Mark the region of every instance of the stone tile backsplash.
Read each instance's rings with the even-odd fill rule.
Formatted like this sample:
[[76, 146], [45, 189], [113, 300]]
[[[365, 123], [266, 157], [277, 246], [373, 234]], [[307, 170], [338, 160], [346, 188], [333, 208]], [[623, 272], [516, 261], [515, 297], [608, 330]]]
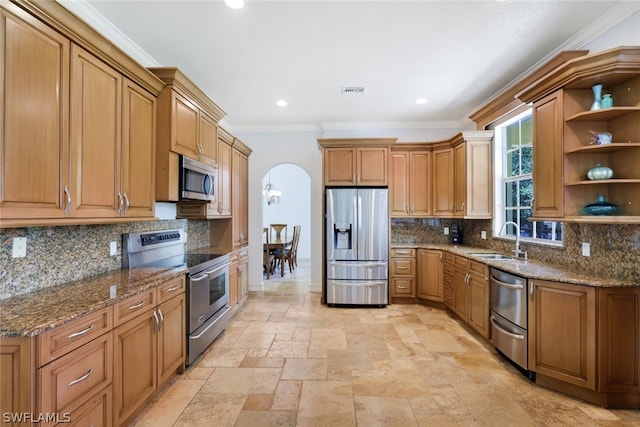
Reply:
[[[633, 281], [640, 281], [640, 225], [630, 224], [580, 224], [564, 223], [564, 247], [559, 247], [521, 242], [521, 249], [528, 251], [529, 259], [572, 268], [579, 271]], [[443, 235], [443, 228], [452, 225], [455, 220], [429, 219], [391, 219], [391, 243], [420, 243], [424, 242], [443, 243], [449, 242], [448, 236]], [[493, 220], [462, 220], [463, 244], [509, 254], [514, 247], [513, 240], [492, 237], [493, 231]], [[582, 256], [582, 242], [590, 243], [591, 257]], [[487, 231], [487, 240], [480, 239], [482, 230]]]
[[[151, 231], [176, 228], [185, 229], [188, 234], [187, 250], [209, 246], [209, 221], [179, 220], [164, 220], [160, 221], [117, 224], [19, 228], [0, 230], [0, 300], [9, 297], [84, 278], [121, 268], [122, 258], [122, 234], [132, 232]], [[11, 258], [13, 237], [27, 237], [27, 256], [23, 258]], [[109, 256], [109, 244], [112, 240], [118, 242], [118, 256]]]

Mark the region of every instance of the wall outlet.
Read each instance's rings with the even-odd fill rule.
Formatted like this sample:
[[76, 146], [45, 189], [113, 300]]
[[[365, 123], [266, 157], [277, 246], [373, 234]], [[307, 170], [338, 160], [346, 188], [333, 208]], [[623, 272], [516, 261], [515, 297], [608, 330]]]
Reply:
[[481, 232], [481, 239], [486, 240], [487, 236], [486, 232], [487, 231], [483, 230]]
[[12, 250], [12, 258], [19, 258], [26, 257], [27, 243], [27, 237], [17, 237], [13, 239]]
[[117, 254], [117, 242], [115, 241], [111, 241], [113, 242], [110, 242], [109, 250], [110, 252], [110, 256], [116, 256]]
[[444, 235], [449, 235], [449, 227], [444, 227]]
[[590, 243], [583, 242], [582, 245], [582, 255], [586, 257], [590, 257]]

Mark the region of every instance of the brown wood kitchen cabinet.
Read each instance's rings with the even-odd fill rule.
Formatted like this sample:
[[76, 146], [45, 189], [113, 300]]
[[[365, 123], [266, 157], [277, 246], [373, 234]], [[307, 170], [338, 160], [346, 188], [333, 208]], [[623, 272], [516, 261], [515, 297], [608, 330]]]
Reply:
[[431, 216], [431, 151], [422, 147], [412, 151], [407, 150], [408, 146], [403, 146], [403, 150], [399, 151], [392, 149], [389, 154], [389, 216], [394, 217], [410, 217]]
[[355, 138], [351, 139], [318, 139], [319, 146], [323, 149], [323, 176], [324, 185], [331, 186], [386, 186], [388, 182], [388, 160], [389, 146], [397, 139], [383, 138], [366, 139]]
[[249, 259], [248, 254], [248, 246], [233, 252], [229, 256], [230, 260], [229, 273], [229, 304], [231, 308], [230, 316], [235, 315], [248, 297], [248, 263]]
[[448, 252], [444, 251], [442, 257], [442, 270], [443, 274], [442, 278], [443, 284], [443, 301], [449, 309], [453, 310], [454, 306], [454, 290], [453, 292], [454, 284], [454, 255]]
[[433, 192], [432, 190], [433, 200], [432, 207], [434, 216], [439, 217], [449, 217], [453, 216], [454, 199], [454, 157], [453, 148], [447, 147], [433, 150], [433, 173], [432, 178]]
[[[0, 199], [0, 215], [2, 227], [116, 222], [125, 216], [152, 220], [155, 200], [154, 188], [155, 100], [162, 87], [162, 82], [109, 43], [109, 49], [101, 50], [105, 43], [105, 39], [55, 2], [13, 4], [3, 3], [0, 9], [4, 21], [2, 38], [5, 69], [3, 74], [4, 102], [3, 153], [7, 167], [2, 170], [0, 186], [4, 189]], [[39, 108], [18, 108], [26, 100]]]
[[454, 202], [453, 216], [460, 218], [492, 218], [493, 206], [493, 172], [492, 147], [493, 131], [462, 132], [455, 136], [451, 142], [454, 146]]
[[417, 292], [419, 298], [439, 302], [443, 302], [443, 293], [442, 252], [438, 250], [424, 249], [418, 249], [416, 258], [417, 260]]
[[[637, 89], [640, 84], [640, 47], [633, 46], [616, 48], [593, 54], [579, 56], [559, 66], [516, 96], [525, 103], [533, 103], [533, 142], [534, 218], [541, 220], [562, 218], [562, 222], [599, 223], [640, 223], [640, 206], [636, 202], [640, 195], [640, 172], [636, 166], [640, 161], [640, 130], [637, 125], [640, 118], [640, 94]], [[583, 210], [584, 206], [596, 201], [598, 195], [604, 195], [608, 201], [618, 205], [620, 209], [616, 215], [587, 215]], [[603, 93], [610, 93], [614, 101], [613, 107], [590, 110], [593, 103], [593, 87], [596, 83], [603, 85]], [[614, 175], [610, 180], [589, 180], [586, 173], [599, 163], [612, 168]], [[610, 144], [595, 144], [593, 132], [597, 133], [608, 132], [613, 136]]]
[[184, 278], [180, 277], [155, 288], [121, 301], [114, 306], [114, 419], [117, 425], [126, 425], [152, 397], [158, 388], [163, 386], [175, 372], [183, 372], [186, 353], [186, 331], [185, 290]]
[[536, 382], [544, 384], [545, 377], [592, 390], [596, 390], [596, 288], [541, 280], [529, 280], [530, 291], [528, 315], [529, 369], [536, 371]]
[[402, 298], [416, 298], [416, 249], [410, 248], [392, 248], [390, 255], [390, 263], [389, 267], [390, 275], [390, 290], [391, 298], [395, 298], [396, 301], [402, 301]]
[[156, 192], [158, 201], [178, 201], [178, 170], [179, 154], [213, 166], [217, 166], [218, 122], [227, 114], [179, 69], [175, 67], [155, 67], [148, 69], [165, 83], [165, 87], [158, 97], [157, 146], [156, 156], [157, 170]]
[[232, 246], [234, 250], [248, 245], [248, 158], [251, 152], [249, 148], [236, 138], [234, 141], [232, 155], [232, 193], [231, 197], [232, 205], [232, 237], [233, 239]]

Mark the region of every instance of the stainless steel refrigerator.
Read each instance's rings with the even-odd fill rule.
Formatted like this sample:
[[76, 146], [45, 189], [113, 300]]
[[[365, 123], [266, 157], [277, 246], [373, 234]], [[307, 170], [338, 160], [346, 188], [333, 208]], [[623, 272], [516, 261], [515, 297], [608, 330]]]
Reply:
[[384, 188], [326, 188], [326, 224], [325, 228], [326, 270], [325, 292], [327, 305], [363, 305], [384, 306], [388, 305], [388, 190]]

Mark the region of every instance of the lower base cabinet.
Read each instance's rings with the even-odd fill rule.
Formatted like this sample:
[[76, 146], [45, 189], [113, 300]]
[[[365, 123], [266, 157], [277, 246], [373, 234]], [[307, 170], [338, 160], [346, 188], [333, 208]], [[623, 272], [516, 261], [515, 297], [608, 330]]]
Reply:
[[248, 247], [244, 247], [229, 254], [230, 263], [229, 270], [229, 305], [231, 308], [231, 316], [235, 315], [242, 305], [248, 296]]
[[442, 269], [442, 252], [438, 250], [422, 249], [418, 249], [417, 254], [417, 281], [418, 297], [424, 299], [439, 302], [444, 302], [443, 290]]

